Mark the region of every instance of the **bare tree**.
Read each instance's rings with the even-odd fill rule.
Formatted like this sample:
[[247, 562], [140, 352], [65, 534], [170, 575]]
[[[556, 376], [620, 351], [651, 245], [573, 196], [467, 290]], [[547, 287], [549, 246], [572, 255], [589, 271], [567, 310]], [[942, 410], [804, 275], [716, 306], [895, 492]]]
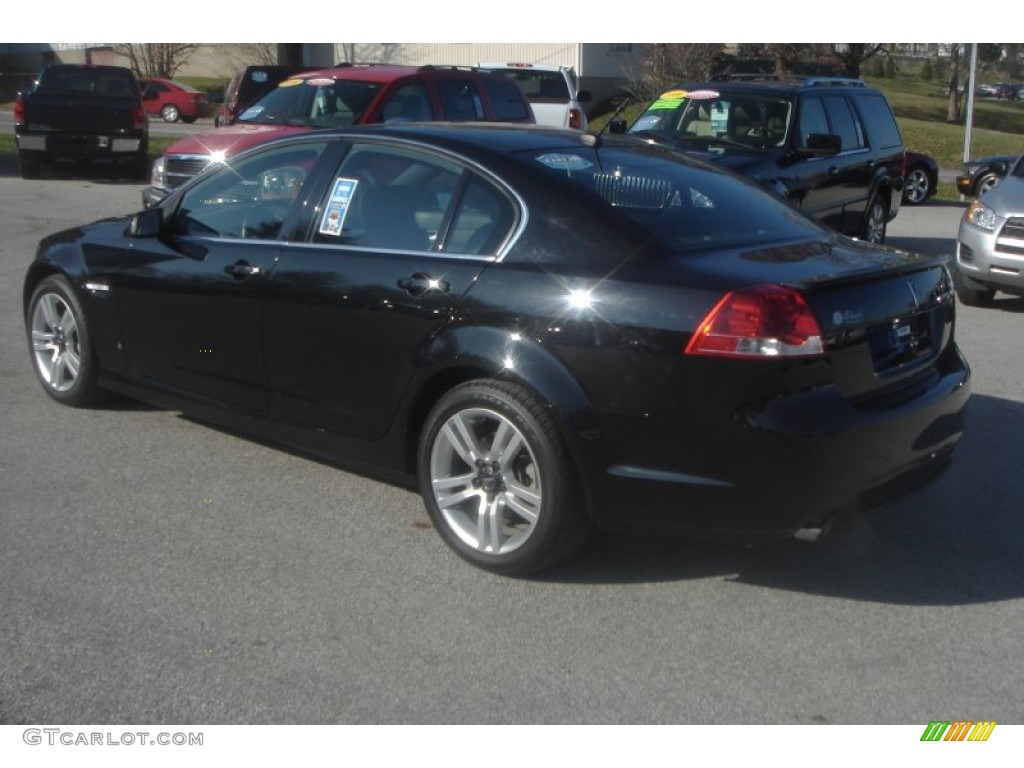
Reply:
[[637, 59], [638, 67], [627, 75], [626, 89], [639, 100], [650, 99], [680, 81], [704, 81], [721, 68], [724, 44], [720, 43], [692, 44], [657, 43], [641, 45]]
[[233, 47], [233, 53], [232, 58], [241, 66], [255, 65], [260, 66], [272, 66], [279, 63], [277, 43], [244, 43]]
[[842, 76], [855, 78], [860, 77], [861, 66], [874, 56], [887, 50], [885, 44], [856, 43], [834, 44], [829, 44], [832, 56], [839, 62]]
[[947, 122], [956, 124], [960, 121], [962, 105], [962, 93], [960, 89], [960, 64], [965, 44], [949, 44], [950, 67], [949, 94], [949, 102], [947, 112]]
[[187, 61], [192, 52], [200, 46], [195, 43], [150, 43], [146, 44], [125, 43], [113, 45], [115, 53], [128, 59], [130, 66], [139, 77], [172, 78]]

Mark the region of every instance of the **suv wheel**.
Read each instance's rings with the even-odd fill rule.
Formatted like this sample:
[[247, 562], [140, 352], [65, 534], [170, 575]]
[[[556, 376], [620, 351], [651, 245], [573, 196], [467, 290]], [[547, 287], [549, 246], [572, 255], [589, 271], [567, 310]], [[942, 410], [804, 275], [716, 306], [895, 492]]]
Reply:
[[874, 244], [882, 244], [885, 240], [887, 224], [887, 208], [877, 194], [871, 201], [865, 213], [864, 221], [860, 237], [864, 241]]
[[985, 193], [999, 184], [1000, 180], [1000, 177], [993, 173], [990, 172], [985, 174], [977, 181], [975, 191], [975, 196], [980, 197]]

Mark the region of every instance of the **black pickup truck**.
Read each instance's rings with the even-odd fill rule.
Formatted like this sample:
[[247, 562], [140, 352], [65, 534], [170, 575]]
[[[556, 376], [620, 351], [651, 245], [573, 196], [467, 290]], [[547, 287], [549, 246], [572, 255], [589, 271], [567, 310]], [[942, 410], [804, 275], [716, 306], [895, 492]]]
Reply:
[[38, 178], [42, 162], [65, 158], [76, 160], [101, 160], [125, 166], [131, 175], [141, 177], [147, 172], [148, 120], [145, 112], [138, 83], [131, 70], [124, 67], [58, 64], [44, 67], [31, 90], [18, 94], [14, 107], [14, 122], [22, 178]]

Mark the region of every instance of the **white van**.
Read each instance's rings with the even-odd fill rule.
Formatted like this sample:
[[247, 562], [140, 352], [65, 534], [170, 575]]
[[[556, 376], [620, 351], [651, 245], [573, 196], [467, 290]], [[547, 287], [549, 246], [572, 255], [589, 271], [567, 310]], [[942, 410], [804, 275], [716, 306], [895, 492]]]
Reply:
[[581, 104], [590, 101], [591, 95], [587, 92], [578, 90], [578, 83], [575, 71], [570, 67], [552, 65], [510, 62], [479, 62], [478, 67], [503, 74], [515, 80], [527, 97], [532, 107], [537, 124], [585, 130], [589, 124]]

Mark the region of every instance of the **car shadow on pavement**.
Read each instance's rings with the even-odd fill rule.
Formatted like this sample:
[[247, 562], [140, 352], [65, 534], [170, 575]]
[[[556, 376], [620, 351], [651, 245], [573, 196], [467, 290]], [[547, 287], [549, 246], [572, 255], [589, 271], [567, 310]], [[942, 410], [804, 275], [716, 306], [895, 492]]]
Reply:
[[[40, 170], [39, 181], [56, 180], [86, 180], [101, 184], [142, 185], [145, 180], [138, 175], [132, 176], [127, 168], [114, 165], [110, 163], [96, 163], [92, 164], [57, 162], [44, 164]], [[0, 177], [19, 178], [20, 174], [19, 162], [14, 154], [0, 154]]]
[[579, 583], [636, 583], [711, 578], [721, 578], [749, 585], [872, 602], [915, 605], [956, 605], [1016, 599], [1024, 596], [1024, 472], [1020, 471], [1020, 436], [1024, 431], [1024, 404], [976, 394], [969, 405], [968, 430], [958, 446], [952, 465], [933, 485], [910, 498], [841, 521], [829, 535], [816, 542], [790, 540], [750, 547], [706, 544], [663, 537], [598, 534], [577, 557], [539, 576], [540, 581]]
[[943, 255], [951, 259], [955, 256], [956, 248], [956, 240], [952, 238], [918, 237], [900, 237], [888, 236], [885, 244], [890, 247], [909, 252], [933, 255]]

